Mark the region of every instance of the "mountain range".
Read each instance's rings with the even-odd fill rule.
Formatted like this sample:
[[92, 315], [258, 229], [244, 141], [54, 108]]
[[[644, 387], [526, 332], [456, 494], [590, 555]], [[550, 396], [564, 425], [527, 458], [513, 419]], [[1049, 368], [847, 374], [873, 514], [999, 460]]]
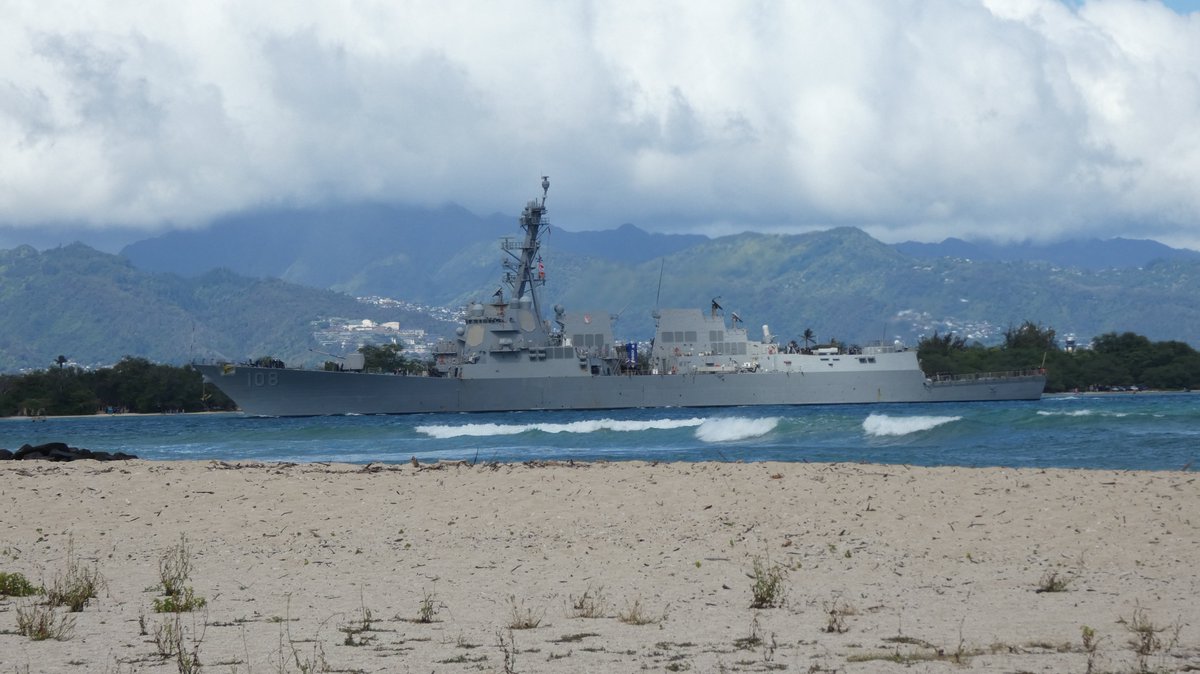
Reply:
[[[521, 235], [515, 215], [478, 216], [454, 205], [431, 209], [383, 204], [354, 204], [312, 209], [275, 209], [227, 216], [202, 229], [172, 232], [130, 244], [117, 257], [77, 244], [39, 251], [25, 245], [0, 254], [0, 370], [44, 365], [63, 352], [81, 362], [110, 362], [128, 353], [174, 363], [197, 357], [239, 358], [270, 354], [292, 362], [321, 360], [311, 349], [313, 324], [330, 316], [392, 320], [447, 336], [452, 328], [428, 314], [363, 304], [352, 296], [378, 295], [428, 305], [457, 307], [472, 299], [488, 299], [499, 283], [501, 254], [496, 239]], [[764, 323], [785, 341], [810, 328], [821, 338], [853, 343], [899, 339], [909, 343], [938, 329], [988, 343], [998, 342], [1005, 328], [1029, 320], [1087, 339], [1105, 332], [1130, 330], [1157, 340], [1195, 341], [1200, 328], [1200, 254], [1146, 240], [1071, 241], [1057, 246], [1000, 246], [949, 239], [939, 244], [885, 244], [852, 227], [793, 235], [746, 233], [722, 237], [650, 233], [628, 224], [610, 231], [576, 232], [554, 227], [544, 237], [542, 254], [548, 278], [544, 306], [560, 303], [577, 310], [614, 312], [618, 337], [647, 340], [653, 333], [652, 310], [657, 306], [707, 307], [713, 297], [745, 320], [755, 334]]]
[[905, 242], [893, 245], [898, 251], [915, 258], [930, 259], [949, 257], [982, 261], [1015, 261], [1042, 262], [1058, 266], [1091, 270], [1118, 269], [1144, 266], [1156, 260], [1200, 260], [1200, 251], [1173, 248], [1153, 240], [1117, 238], [1104, 240], [1098, 239], [1070, 240], [1049, 244], [1026, 242], [1003, 244], [984, 241], [966, 241], [956, 238], [948, 238], [939, 243]]
[[221, 269], [190, 277], [139, 270], [127, 260], [77, 243], [40, 252], [28, 245], [0, 252], [0, 371], [47, 367], [60, 354], [84, 366], [110, 365], [126, 355], [143, 356], [159, 362], [181, 363], [194, 359], [245, 359], [271, 354], [295, 361], [317, 361], [324, 358], [312, 352], [314, 324], [331, 317], [365, 318], [400, 321], [412, 327], [445, 331], [445, 326], [422, 312], [364, 304], [345, 294], [297, 285], [274, 279], [249, 278]]

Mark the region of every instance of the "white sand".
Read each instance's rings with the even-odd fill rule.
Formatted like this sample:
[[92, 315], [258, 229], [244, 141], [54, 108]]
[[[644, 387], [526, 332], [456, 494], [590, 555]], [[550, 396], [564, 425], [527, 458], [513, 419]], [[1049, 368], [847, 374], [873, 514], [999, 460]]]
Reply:
[[[368, 470], [356, 466], [84, 461], [71, 464], [0, 462], [0, 570], [47, 584], [65, 565], [68, 544], [107, 579], [107, 589], [78, 615], [70, 640], [34, 642], [16, 633], [16, 608], [35, 599], [0, 599], [0, 672], [176, 672], [176, 662], [158, 657], [153, 631], [172, 616], [153, 612], [160, 556], [186, 534], [195, 568], [190, 583], [208, 606], [181, 621], [207, 672], [279, 672], [322, 660], [332, 671], [505, 671], [507, 649], [513, 671], [928, 671], [1085, 672], [1080, 627], [1092, 626], [1098, 635], [1097, 671], [1132, 671], [1136, 666], [1126, 622], [1138, 611], [1161, 627], [1164, 648], [1147, 662], [1168, 672], [1200, 667], [1200, 487], [1193, 473], [937, 468], [843, 464], [603, 464], [539, 467], [516, 465], [417, 469], [407, 465]], [[789, 567], [783, 608], [750, 609], [754, 558]], [[572, 602], [590, 589], [607, 600], [603, 618], [573, 617]], [[1037, 593], [1039, 582], [1051, 570], [1072, 579], [1066, 592]], [[616, 619], [636, 601], [658, 622], [638, 626]], [[540, 618], [538, 628], [510, 630], [514, 604]], [[346, 645], [346, 631], [359, 624], [366, 608], [373, 629], [351, 636], [366, 645]], [[426, 595], [434, 597], [435, 622], [413, 622]], [[843, 632], [827, 632], [831, 608], [842, 609]], [[916, 666], [882, 659], [889, 654], [917, 659]], [[139, 635], [139, 616], [151, 634]]]

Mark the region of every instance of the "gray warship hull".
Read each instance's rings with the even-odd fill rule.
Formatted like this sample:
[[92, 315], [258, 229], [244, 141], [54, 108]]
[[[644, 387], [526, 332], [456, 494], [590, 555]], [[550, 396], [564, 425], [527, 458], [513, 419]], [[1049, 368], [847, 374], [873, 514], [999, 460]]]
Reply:
[[599, 410], [628, 408], [955, 402], [1040, 399], [1046, 378], [1039, 373], [953, 378], [932, 381], [918, 371], [864, 372], [749, 372], [731, 373], [619, 375], [572, 378], [464, 379], [236, 366], [196, 365], [208, 380], [237, 402], [244, 413], [259, 416], [295, 416], [517, 411], [522, 410]]

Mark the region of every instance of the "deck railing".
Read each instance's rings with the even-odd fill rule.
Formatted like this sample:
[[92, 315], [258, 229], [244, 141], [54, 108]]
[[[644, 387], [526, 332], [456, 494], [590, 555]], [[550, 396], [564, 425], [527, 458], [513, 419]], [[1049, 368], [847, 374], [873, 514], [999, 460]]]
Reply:
[[1028, 369], [1006, 371], [962, 374], [938, 373], [927, 378], [931, 381], [937, 383], [952, 383], [1015, 379], [1016, 378], [1031, 378], [1045, 375], [1045, 370], [1032, 368]]

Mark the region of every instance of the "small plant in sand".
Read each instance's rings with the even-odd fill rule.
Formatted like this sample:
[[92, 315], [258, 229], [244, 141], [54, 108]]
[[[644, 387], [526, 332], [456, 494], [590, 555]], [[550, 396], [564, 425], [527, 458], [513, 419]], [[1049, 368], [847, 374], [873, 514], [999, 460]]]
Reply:
[[749, 607], [758, 609], [782, 607], [785, 600], [786, 589], [784, 584], [787, 576], [787, 569], [782, 566], [759, 557], [755, 557], [752, 562], [752, 601]]
[[1085, 674], [1094, 674], [1099, 641], [1094, 629], [1086, 625], [1081, 627], [1081, 635], [1082, 649], [1087, 655], [1087, 661]]
[[421, 623], [433, 623], [439, 608], [436, 600], [436, 595], [428, 592], [425, 592], [418, 608], [418, 614], [414, 622]]
[[594, 589], [590, 585], [579, 598], [571, 597], [571, 612], [572, 617], [595, 619], [605, 617], [608, 609], [608, 601], [603, 591], [605, 587], [599, 586]]
[[518, 651], [512, 631], [508, 630], [507, 637], [503, 631], [497, 631], [498, 646], [501, 651], [503, 672], [506, 674], [515, 674], [516, 670], [516, 655]]
[[80, 612], [91, 599], [97, 597], [104, 584], [104, 580], [96, 567], [86, 567], [75, 557], [73, 547], [73, 538], [69, 538], [68, 544], [66, 568], [55, 576], [46, 594], [48, 606], [67, 606], [71, 612]]
[[739, 650], [750, 650], [763, 643], [760, 630], [759, 614], [756, 612], [753, 616], [750, 624], [747, 636], [734, 640], [734, 647]]
[[179, 542], [163, 553], [159, 560], [159, 575], [163, 597], [153, 601], [154, 611], [160, 613], [171, 613], [190, 612], [207, 605], [204, 597], [196, 595], [192, 587], [186, 585], [192, 571], [192, 553], [185, 534], [181, 534]]
[[279, 674], [286, 674], [294, 670], [303, 674], [334, 671], [325, 658], [324, 650], [319, 638], [319, 633], [312, 638], [304, 640], [311, 643], [311, 650], [303, 652], [296, 645], [302, 642], [293, 638], [291, 630], [290, 604], [291, 595], [288, 594], [285, 616], [280, 619], [278, 650], [276, 652], [277, 658], [272, 669]]
[[184, 591], [186, 582], [189, 580], [192, 568], [191, 551], [185, 534], [181, 534], [179, 543], [167, 550], [159, 559], [159, 574], [163, 594], [169, 596], [177, 596]]
[[181, 674], [198, 674], [201, 670], [202, 666], [198, 654], [198, 644], [197, 643], [191, 652], [181, 648], [175, 655], [177, 671]]
[[195, 595], [192, 587], [185, 587], [178, 594], [153, 599], [153, 610], [158, 613], [173, 613], [190, 612], [207, 605], [206, 598]]
[[69, 615], [60, 615], [49, 606], [41, 604], [29, 604], [27, 605], [18, 605], [16, 609], [17, 627], [17, 633], [36, 641], [51, 639], [62, 641], [70, 638], [74, 627], [74, 617]]
[[1066, 592], [1074, 578], [1066, 574], [1060, 573], [1056, 570], [1048, 570], [1042, 577], [1039, 582], [1035, 592], [1040, 593], [1051, 593]]
[[0, 597], [24, 597], [44, 593], [44, 589], [31, 583], [21, 573], [10, 573], [0, 572]]
[[623, 623], [633, 625], [646, 625], [660, 622], [665, 618], [665, 614], [661, 617], [652, 616], [641, 603], [641, 597], [636, 597], [623, 611], [618, 611], [617, 616], [618, 620]]
[[532, 608], [525, 607], [524, 601], [518, 602], [515, 595], [510, 595], [509, 601], [510, 605], [510, 619], [507, 626], [509, 630], [520, 630], [537, 628], [540, 624], [544, 616], [544, 610], [541, 614], [537, 614]]
[[[194, 618], [190, 637], [184, 627], [179, 612], [155, 626], [153, 638], [158, 655], [164, 659], [174, 658], [177, 670], [181, 674], [194, 674], [200, 671], [201, 667], [198, 651], [203, 638], [203, 628], [198, 627]], [[201, 625], [206, 624], [206, 620], [200, 620]]]
[[850, 631], [845, 619], [848, 616], [856, 615], [857, 611], [843, 599], [835, 597], [832, 601], [824, 604], [824, 608], [827, 616], [826, 624], [823, 629], [824, 632], [841, 634]]
[[344, 645], [351, 646], [365, 646], [371, 641], [371, 637], [361, 636], [366, 632], [371, 631], [373, 626], [373, 613], [365, 604], [363, 593], [360, 587], [360, 610], [358, 616], [338, 629], [346, 634]]
[[156, 651], [160, 657], [165, 659], [174, 656], [181, 647], [182, 637], [178, 615], [177, 615], [155, 626], [153, 635]]
[[[1155, 623], [1140, 606], [1135, 608], [1130, 620], [1122, 619], [1118, 621], [1124, 623], [1126, 629], [1131, 635], [1129, 644], [1136, 655], [1139, 673], [1147, 673], [1152, 671], [1149, 666], [1149, 660], [1150, 656], [1171, 650], [1177, 643], [1181, 625], [1160, 625]], [[1163, 637], [1169, 630], [1173, 630], [1173, 636], [1164, 642]]]

